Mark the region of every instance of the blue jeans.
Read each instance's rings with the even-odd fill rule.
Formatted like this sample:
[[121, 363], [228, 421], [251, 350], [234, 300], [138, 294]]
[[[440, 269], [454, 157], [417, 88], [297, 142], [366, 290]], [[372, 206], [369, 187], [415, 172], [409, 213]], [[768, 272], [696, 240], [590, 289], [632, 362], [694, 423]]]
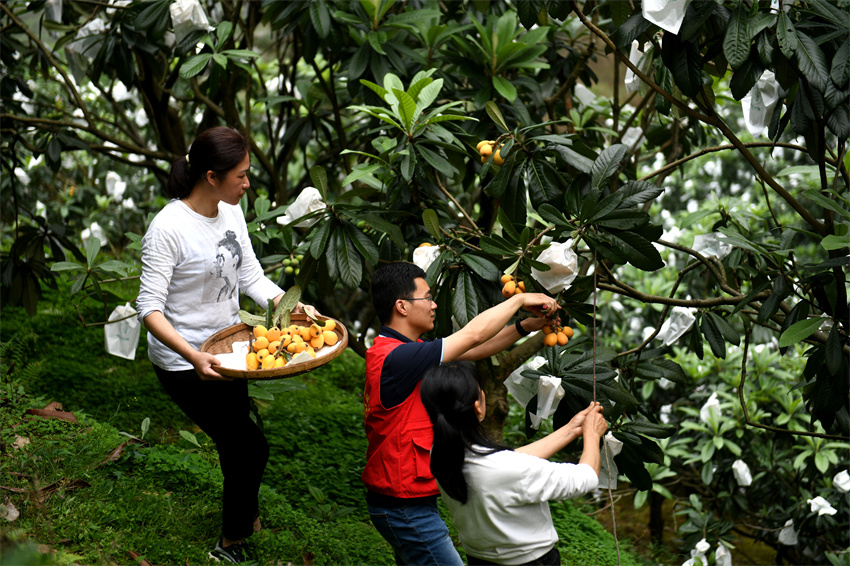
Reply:
[[400, 507], [380, 507], [368, 505], [369, 516], [377, 530], [389, 543], [395, 551], [397, 564], [411, 565], [460, 566], [464, 564], [452, 542], [447, 528], [440, 516], [436, 501], [424, 504], [418, 504]]

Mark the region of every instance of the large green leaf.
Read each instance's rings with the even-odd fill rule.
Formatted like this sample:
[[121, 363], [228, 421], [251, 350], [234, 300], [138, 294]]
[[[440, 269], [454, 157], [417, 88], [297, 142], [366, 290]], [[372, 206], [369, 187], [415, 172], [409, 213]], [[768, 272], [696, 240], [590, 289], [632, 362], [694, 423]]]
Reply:
[[494, 122], [505, 131], [509, 131], [501, 111], [495, 103], [491, 101], [488, 101], [485, 106], [485, 109], [487, 113]]
[[777, 26], [776, 33], [780, 49], [785, 56], [789, 59], [793, 58], [796, 52], [798, 44], [797, 33], [794, 25], [791, 19], [785, 11], [780, 10]]
[[310, 247], [310, 253], [314, 258], [319, 259], [324, 255], [333, 222], [324, 222], [319, 225], [317, 229], [313, 231]]
[[462, 254], [461, 257], [464, 263], [472, 269], [477, 274], [484, 279], [490, 281], [495, 281], [499, 279], [499, 270], [497, 266], [487, 259], [471, 254]]
[[665, 188], [656, 185], [647, 181], [630, 181], [617, 191], [623, 193], [623, 200], [619, 203], [619, 208], [625, 208], [653, 200], [664, 192]]
[[431, 209], [426, 209], [422, 215], [423, 223], [426, 229], [435, 239], [442, 240], [442, 235], [438, 216], [435, 210]]
[[648, 213], [638, 210], [625, 210], [621, 209], [606, 213], [604, 217], [593, 221], [598, 226], [616, 230], [632, 230], [646, 225], [649, 221], [649, 217]]
[[525, 161], [525, 172], [529, 194], [532, 204], [535, 208], [539, 207], [545, 203], [549, 203], [561, 198], [563, 194], [563, 180], [560, 175], [554, 167], [544, 159], [529, 159]]
[[443, 156], [436, 152], [429, 149], [420, 143], [415, 146], [415, 148], [419, 155], [440, 173], [449, 177], [452, 177], [458, 172]]
[[621, 26], [617, 27], [615, 31], [611, 36], [612, 41], [621, 49], [628, 52], [631, 43], [652, 26], [651, 22], [643, 18], [642, 14], [638, 12], [627, 19]]
[[376, 266], [380, 258], [379, 250], [372, 240], [364, 233], [349, 223], [344, 223], [343, 227], [349, 240], [353, 243], [355, 247], [359, 252], [371, 266]]
[[702, 86], [702, 61], [698, 45], [690, 41], [686, 42], [681, 41], [678, 35], [670, 34], [664, 34], [661, 53], [664, 63], [670, 70], [675, 83], [685, 96], [694, 97], [700, 92]]
[[850, 36], [843, 43], [834, 56], [830, 75], [835, 85], [845, 85], [850, 79]]
[[793, 344], [803, 341], [817, 331], [824, 322], [825, 319], [818, 317], [814, 317], [797, 322], [792, 325], [780, 335], [779, 342], [779, 347], [787, 347]]
[[726, 319], [712, 312], [706, 312], [707, 318], [711, 318], [715, 326], [720, 332], [724, 339], [728, 342], [734, 345], [739, 345], [740, 341], [740, 338], [738, 333]]
[[583, 173], [591, 173], [594, 161], [580, 154], [568, 147], [561, 145], [550, 146], [550, 148], [557, 152], [564, 160], [568, 164]]
[[179, 74], [182, 78], [187, 79], [194, 77], [202, 71], [207, 65], [213, 54], [209, 53], [205, 53], [188, 58], [180, 67]]
[[764, 71], [764, 69], [757, 54], [753, 53], [733, 74], [730, 84], [730, 89], [735, 100], [741, 100], [752, 88], [756, 83]]
[[410, 131], [410, 127], [416, 112], [416, 103], [413, 98], [404, 91], [400, 89], [393, 89], [393, 93], [396, 97], [399, 103], [397, 112], [400, 120], [404, 127], [405, 131]]
[[327, 190], [328, 192], [327, 174], [323, 167], [316, 165], [311, 168], [309, 172], [312, 181], [321, 194], [323, 199], [327, 201]]
[[672, 425], [668, 425], [660, 423], [654, 423], [647, 421], [632, 421], [624, 424], [621, 429], [629, 432], [641, 434], [655, 438], [667, 438], [676, 433], [676, 427]]
[[388, 235], [392, 241], [400, 250], [404, 249], [406, 245], [400, 227], [374, 214], [362, 214], [361, 217], [369, 226]]
[[634, 232], [629, 231], [617, 232], [619, 233], [607, 232], [599, 232], [600, 239], [612, 246], [615, 250], [615, 254], [626, 258], [627, 262], [644, 271], [654, 271], [663, 267], [664, 263], [659, 253], [653, 245], [646, 239]]
[[325, 0], [312, 0], [309, 4], [309, 9], [310, 19], [317, 34], [323, 39], [327, 38], [331, 29], [331, 17]]
[[343, 284], [350, 289], [356, 289], [362, 278], [362, 259], [355, 246], [346, 235], [343, 230], [337, 230], [331, 236], [331, 240], [335, 241], [336, 255], [336, 262], [338, 275]]
[[495, 76], [492, 80], [494, 89], [511, 103], [516, 99], [518, 94], [515, 86], [510, 81], [503, 77], [499, 76]]
[[727, 26], [723, 42], [723, 51], [726, 58], [732, 68], [737, 69], [744, 63], [749, 55], [751, 46], [751, 36], [747, 8], [745, 4], [741, 3], [737, 9], [733, 12]]
[[796, 59], [800, 70], [808, 81], [810, 83], [819, 90], [823, 90], [829, 77], [829, 72], [827, 60], [820, 46], [810, 37], [797, 29], [796, 35], [798, 40], [798, 47], [796, 51]]
[[457, 278], [456, 283], [455, 291], [452, 297], [452, 312], [458, 324], [462, 327], [469, 323], [478, 313], [478, 298], [473, 279], [467, 271], [462, 271]]
[[590, 172], [592, 177], [591, 184], [592, 187], [599, 187], [601, 183], [614, 174], [619, 168], [628, 151], [628, 146], [621, 144], [615, 144], [606, 147], [594, 162]]
[[702, 319], [701, 329], [705, 337], [709, 344], [714, 355], [719, 358], [725, 359], [726, 355], [726, 344], [724, 339], [714, 320], [710, 315], [712, 313], [705, 313]]

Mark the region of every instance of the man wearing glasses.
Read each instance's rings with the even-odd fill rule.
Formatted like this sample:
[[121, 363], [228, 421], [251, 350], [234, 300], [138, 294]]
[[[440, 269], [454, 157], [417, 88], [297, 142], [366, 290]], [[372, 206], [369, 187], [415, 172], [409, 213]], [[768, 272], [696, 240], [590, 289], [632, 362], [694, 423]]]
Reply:
[[[481, 313], [460, 330], [445, 338], [425, 342], [420, 337], [434, 328], [434, 312], [437, 307], [422, 269], [411, 263], [399, 262], [385, 265], [375, 271], [372, 281], [373, 303], [382, 326], [379, 335], [366, 353], [366, 380], [364, 392], [365, 429], [368, 441], [367, 461], [362, 477], [367, 490], [367, 505], [373, 524], [394, 549], [398, 564], [463, 565], [437, 509], [438, 486], [430, 470], [430, 451], [433, 439], [432, 426], [419, 395], [419, 382], [430, 368], [445, 362], [484, 359], [513, 345], [519, 338], [539, 329], [550, 322], [543, 314], [552, 315], [559, 307], [553, 298], [539, 293], [520, 293]], [[522, 308], [536, 312], [537, 316], [515, 321], [515, 325], [505, 325]]]

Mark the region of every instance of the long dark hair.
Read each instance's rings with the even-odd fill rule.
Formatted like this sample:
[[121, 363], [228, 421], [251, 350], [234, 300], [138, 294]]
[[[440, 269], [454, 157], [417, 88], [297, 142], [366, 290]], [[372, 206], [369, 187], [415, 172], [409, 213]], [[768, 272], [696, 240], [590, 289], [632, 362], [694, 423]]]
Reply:
[[434, 432], [434, 439], [431, 454], [431, 470], [445, 493], [464, 504], [468, 499], [468, 486], [463, 474], [465, 450], [484, 455], [510, 449], [496, 443], [487, 437], [474, 411], [474, 402], [479, 399], [480, 391], [474, 366], [469, 362], [452, 362], [435, 367], [428, 371], [421, 382], [420, 391], [422, 401], [431, 420]]
[[223, 175], [240, 164], [249, 151], [249, 145], [247, 139], [238, 131], [228, 127], [215, 127], [201, 133], [193, 142], [187, 155], [173, 161], [170, 175], [166, 189], [169, 196], [177, 199], [187, 197], [191, 192], [196, 182], [204, 176], [208, 171], [212, 171], [219, 175]]

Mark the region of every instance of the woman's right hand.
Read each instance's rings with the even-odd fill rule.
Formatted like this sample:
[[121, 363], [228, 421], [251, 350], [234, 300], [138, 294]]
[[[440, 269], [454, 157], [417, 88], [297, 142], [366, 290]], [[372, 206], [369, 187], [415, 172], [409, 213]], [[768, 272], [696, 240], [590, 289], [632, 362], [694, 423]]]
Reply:
[[586, 415], [582, 424], [582, 436], [586, 438], [591, 437], [601, 438], [605, 433], [608, 427], [608, 424], [603, 415], [603, 409], [601, 404], [597, 403], [589, 408], [590, 409]]
[[211, 366], [220, 365], [219, 361], [213, 354], [197, 351], [190, 361], [194, 367], [197, 374], [201, 380], [218, 381], [232, 381], [232, 378], [226, 377], [216, 372]]

